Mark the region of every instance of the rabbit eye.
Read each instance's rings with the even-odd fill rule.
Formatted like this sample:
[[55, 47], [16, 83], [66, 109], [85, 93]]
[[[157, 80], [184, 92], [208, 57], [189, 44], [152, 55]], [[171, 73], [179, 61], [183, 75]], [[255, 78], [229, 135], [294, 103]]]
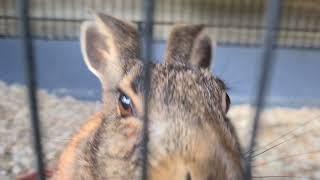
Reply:
[[122, 93], [120, 93], [119, 100], [119, 107], [120, 113], [122, 117], [127, 117], [132, 115], [133, 113], [133, 108], [131, 99], [126, 95]]
[[230, 98], [226, 92], [224, 93], [224, 97], [222, 97], [222, 107], [225, 113], [227, 113], [229, 109], [231, 101], [230, 102]]

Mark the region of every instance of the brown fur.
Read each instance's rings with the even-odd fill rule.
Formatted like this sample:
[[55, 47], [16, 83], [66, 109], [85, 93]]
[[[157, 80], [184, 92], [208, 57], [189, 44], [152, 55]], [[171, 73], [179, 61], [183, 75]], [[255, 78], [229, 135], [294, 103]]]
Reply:
[[55, 179], [65, 179], [65, 180], [73, 178], [75, 161], [77, 160], [77, 155], [78, 149], [81, 143], [85, 142], [92, 134], [101, 124], [103, 118], [103, 114], [102, 113], [98, 113], [89, 119], [80, 129], [78, 133], [74, 135], [72, 139], [66, 148], [63, 152], [60, 157], [60, 162], [58, 165], [58, 170], [54, 176], [59, 177]]
[[[209, 70], [211, 59], [211, 43], [204, 31], [203, 26], [183, 25], [175, 28], [171, 34], [164, 64], [152, 64], [151, 69], [151, 84], [149, 102], [149, 143], [148, 162], [150, 179], [180, 179], [205, 180], [218, 179], [235, 180], [242, 179], [243, 172], [241, 152], [238, 140], [231, 123], [226, 117], [229, 101], [225, 99], [227, 94], [224, 83], [212, 74]], [[82, 49], [88, 68], [99, 77], [103, 85], [104, 103], [103, 112], [90, 120], [74, 137], [60, 158], [56, 179], [139, 179], [141, 175], [141, 148], [143, 105], [142, 107], [144, 87], [142, 76], [143, 65], [137, 58], [139, 49], [138, 36], [136, 30], [124, 22], [106, 15], [98, 14], [95, 21], [83, 26], [82, 31]], [[131, 98], [135, 113], [128, 117], [120, 117], [118, 98], [121, 92]], [[105, 42], [104, 37], [108, 37]]]

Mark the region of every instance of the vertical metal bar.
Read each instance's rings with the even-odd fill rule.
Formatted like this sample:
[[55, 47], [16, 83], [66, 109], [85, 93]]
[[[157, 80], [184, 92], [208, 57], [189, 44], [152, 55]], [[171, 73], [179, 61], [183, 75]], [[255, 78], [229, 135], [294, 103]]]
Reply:
[[[71, 32], [69, 34], [69, 39], [72, 39], [78, 37], [75, 35], [75, 31], [76, 33], [78, 28], [77, 24], [79, 23], [75, 22], [71, 22], [71, 29], [70, 27]], [[73, 12], [72, 15], [72, 19], [76, 20], [77, 19], [78, 19], [77, 15], [77, 11], [79, 7], [80, 6], [77, 6], [75, 1], [73, 0], [71, 0], [71, 8]]]
[[25, 63], [26, 73], [28, 88], [29, 107], [31, 116], [32, 129], [33, 133], [33, 141], [35, 152], [37, 159], [38, 179], [45, 180], [45, 176], [44, 172], [45, 166], [43, 160], [43, 152], [41, 142], [40, 123], [38, 113], [37, 100], [36, 91], [37, 87], [36, 76], [36, 69], [34, 57], [32, 39], [30, 30], [29, 15], [29, 0], [20, 0], [18, 6], [19, 4], [20, 20], [21, 18], [20, 24], [21, 34], [24, 51]]
[[143, 145], [141, 153], [142, 153], [142, 180], [144, 180], [148, 179], [148, 143], [149, 139], [148, 130], [148, 115], [149, 109], [148, 105], [150, 86], [151, 86], [150, 67], [151, 62], [150, 61], [152, 57], [152, 51], [153, 33], [153, 29], [154, 7], [154, 0], [144, 0], [143, 4], [144, 8], [144, 21], [142, 29], [143, 35], [142, 40], [143, 46], [142, 51], [144, 66], [144, 101], [143, 132]]
[[282, 5], [282, 0], [268, 0], [266, 15], [267, 21], [267, 27], [264, 39], [262, 58], [261, 71], [258, 84], [256, 100], [255, 104], [256, 108], [255, 115], [253, 119], [252, 131], [252, 135], [250, 140], [249, 149], [249, 154], [246, 160], [245, 169], [245, 179], [252, 179], [251, 164], [252, 160], [253, 150], [256, 144], [256, 137], [258, 134], [259, 123], [261, 111], [264, 106], [265, 99], [265, 95], [267, 91], [271, 77], [270, 78], [270, 74], [274, 60], [273, 56], [274, 54], [274, 50], [277, 38], [280, 21]]
[[[4, 25], [5, 23], [4, 28], [5, 30], [4, 33], [7, 37], [8, 36], [10, 35], [9, 32], [10, 34], [9, 29], [9, 18], [4, 18]], [[8, 1], [6, 0], [4, 0], [3, 4], [4, 10], [4, 15], [6, 16], [10, 16], [9, 11], [8, 5]]]
[[[48, 23], [48, 21], [42, 21], [43, 25], [42, 24], [43, 28], [43, 32], [41, 33], [44, 33], [43, 36], [44, 37], [47, 39], [49, 39], [50, 36], [48, 35], [50, 34], [48, 28], [49, 28]], [[43, 18], [47, 18], [50, 16], [48, 15], [49, 13], [47, 5], [48, 6], [47, 0], [44, 0], [42, 3], [43, 14], [42, 15]]]
[[[54, 39], [58, 39], [60, 32], [59, 34], [59, 30], [61, 30], [61, 26], [59, 25], [59, 21], [53, 21], [53, 37]], [[57, 2], [58, 1], [51, 1], [52, 11], [53, 17], [54, 19], [58, 19], [58, 16], [59, 6]]]
[[[53, 3], [47, 0], [46, 0], [47, 2], [45, 6], [45, 8], [44, 8], [47, 13], [46, 14], [46, 18], [52, 18], [54, 17], [53, 13], [54, 15], [53, 10]], [[48, 30], [48, 39], [53, 39], [54, 33], [54, 22], [50, 21], [46, 21], [46, 25]]]
[[[68, 6], [70, 2], [70, 0], [69, 1], [65, 1], [65, 2], [60, 4], [61, 14], [59, 18], [63, 19], [63, 17], [66, 18], [68, 17]], [[62, 28], [62, 36], [61, 33], [59, 39], [66, 39], [67, 37], [68, 29], [68, 25], [69, 25], [67, 21], [60, 21]]]

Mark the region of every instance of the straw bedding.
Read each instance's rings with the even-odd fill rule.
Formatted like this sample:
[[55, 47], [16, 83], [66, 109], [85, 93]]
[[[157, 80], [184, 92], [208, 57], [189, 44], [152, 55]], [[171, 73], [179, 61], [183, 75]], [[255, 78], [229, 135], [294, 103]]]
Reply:
[[[254, 158], [254, 176], [258, 177], [263, 176], [288, 176], [286, 177], [274, 177], [271, 179], [292, 179], [293, 177], [301, 179], [320, 179], [320, 142], [318, 139], [320, 136], [320, 109], [307, 107], [298, 109], [282, 108], [270, 108], [264, 111], [262, 118], [261, 130], [258, 137], [258, 147], [255, 153], [256, 155], [273, 146], [277, 146], [261, 154]], [[10, 85], [10, 86], [0, 81], [0, 179], [13, 179], [16, 175], [21, 173], [34, 167], [34, 160], [31, 137], [30, 123], [26, 98], [25, 87], [18, 85]], [[57, 97], [42, 90], [38, 92], [39, 100], [40, 114], [42, 125], [43, 141], [45, 149], [46, 159], [49, 167], [53, 167], [59, 154], [72, 135], [87, 118], [95, 112], [99, 111], [101, 107], [100, 103], [96, 102], [87, 102], [74, 99], [70, 97]], [[250, 121], [252, 117], [253, 108], [247, 105], [238, 105], [232, 107], [228, 113], [235, 125], [243, 145], [245, 147], [250, 136], [249, 129]], [[272, 141], [280, 137], [277, 141]], [[270, 141], [274, 143], [269, 145]]]

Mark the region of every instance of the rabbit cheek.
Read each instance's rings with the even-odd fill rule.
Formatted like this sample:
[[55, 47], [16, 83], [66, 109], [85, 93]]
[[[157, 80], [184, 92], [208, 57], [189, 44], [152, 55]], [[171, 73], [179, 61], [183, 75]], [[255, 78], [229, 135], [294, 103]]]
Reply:
[[120, 122], [118, 134], [113, 137], [114, 141], [112, 142], [112, 146], [110, 146], [109, 153], [115, 156], [122, 158], [127, 158], [131, 156], [135, 152], [136, 148], [140, 141], [140, 136], [142, 127], [142, 123], [138, 119], [134, 118], [128, 118], [124, 119], [121, 119]]
[[124, 136], [125, 136], [129, 139], [133, 139], [137, 140], [142, 128], [142, 124], [140, 120], [132, 117], [132, 118], [123, 119], [120, 121], [123, 121], [120, 128], [123, 132]]

